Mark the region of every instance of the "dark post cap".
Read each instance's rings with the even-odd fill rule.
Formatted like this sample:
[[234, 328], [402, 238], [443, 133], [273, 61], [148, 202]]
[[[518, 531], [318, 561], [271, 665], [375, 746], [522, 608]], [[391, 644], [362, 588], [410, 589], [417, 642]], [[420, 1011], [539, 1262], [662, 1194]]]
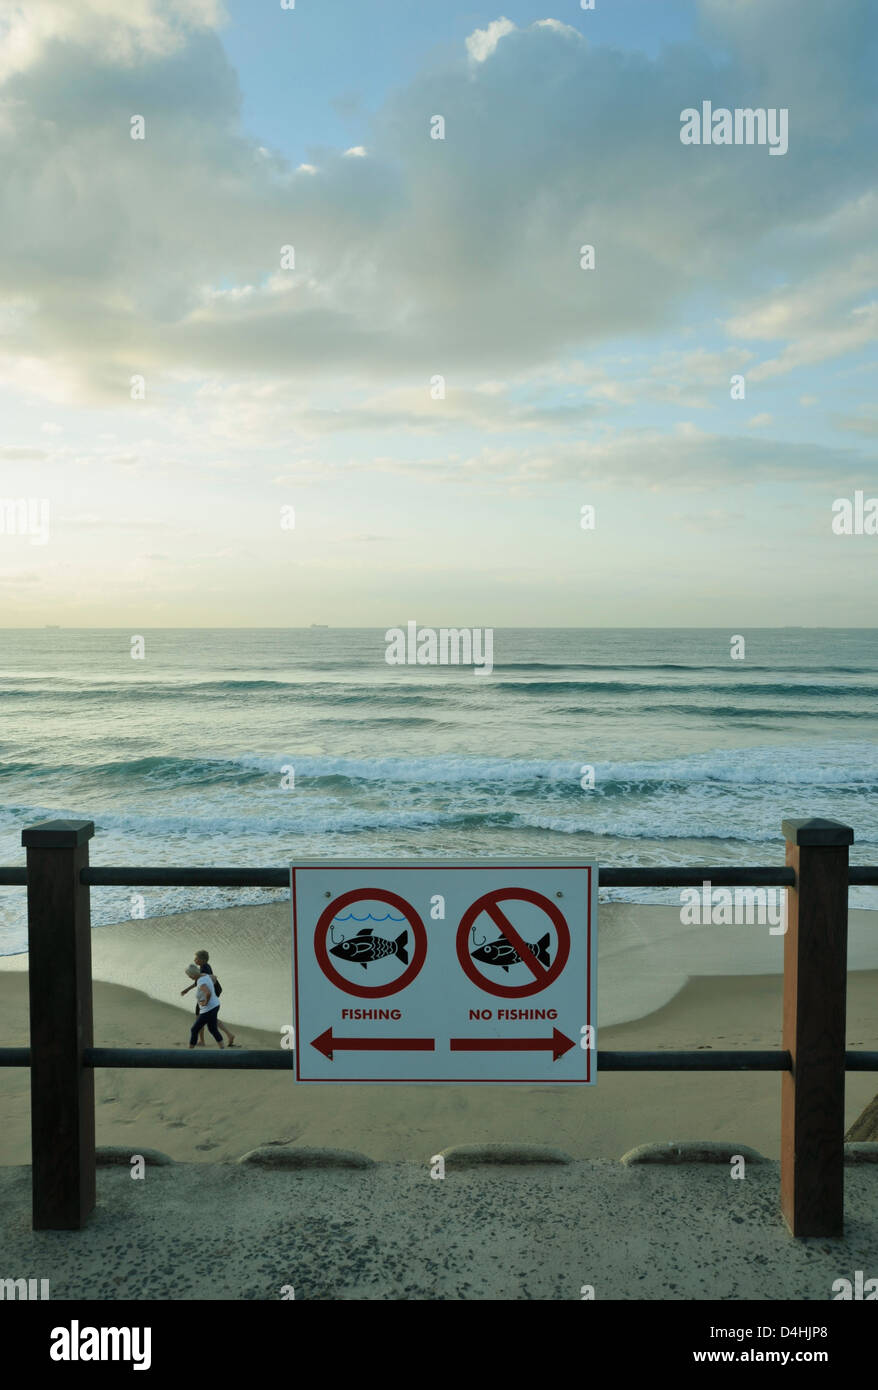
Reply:
[[22, 832], [22, 846], [46, 849], [53, 848], [72, 848], [82, 845], [95, 835], [94, 821], [54, 820], [27, 827]]
[[818, 818], [808, 819], [784, 819], [782, 823], [782, 832], [786, 840], [799, 846], [822, 847], [834, 847], [853, 844], [854, 840], [854, 832], [852, 828], [834, 820]]

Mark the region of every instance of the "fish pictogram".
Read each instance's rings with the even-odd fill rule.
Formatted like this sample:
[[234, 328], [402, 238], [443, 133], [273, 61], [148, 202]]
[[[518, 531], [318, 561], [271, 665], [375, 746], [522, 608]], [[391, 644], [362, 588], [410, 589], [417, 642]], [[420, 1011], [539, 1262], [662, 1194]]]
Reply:
[[331, 947], [330, 954], [342, 960], [360, 964], [365, 970], [370, 963], [395, 954], [407, 966], [409, 958], [406, 946], [409, 931], [404, 931], [393, 941], [373, 935], [373, 928], [363, 928], [354, 937], [348, 938]]
[[[521, 957], [516, 949], [502, 934], [492, 942], [480, 946], [471, 953], [471, 958], [482, 963], [501, 968], [507, 973], [510, 966], [521, 963]], [[547, 933], [536, 943], [525, 943], [528, 949], [542, 965], [548, 967], [550, 963], [548, 947], [551, 934]]]

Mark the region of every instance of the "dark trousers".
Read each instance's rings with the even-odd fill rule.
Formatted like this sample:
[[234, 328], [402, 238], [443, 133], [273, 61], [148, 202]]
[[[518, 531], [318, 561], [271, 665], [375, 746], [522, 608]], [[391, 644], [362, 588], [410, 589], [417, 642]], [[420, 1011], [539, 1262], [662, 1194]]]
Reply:
[[200, 1013], [193, 1024], [190, 1035], [190, 1046], [196, 1045], [202, 1028], [206, 1024], [211, 1034], [217, 1042], [222, 1043], [222, 1036], [217, 1025], [217, 1019], [219, 1004], [210, 1009]]

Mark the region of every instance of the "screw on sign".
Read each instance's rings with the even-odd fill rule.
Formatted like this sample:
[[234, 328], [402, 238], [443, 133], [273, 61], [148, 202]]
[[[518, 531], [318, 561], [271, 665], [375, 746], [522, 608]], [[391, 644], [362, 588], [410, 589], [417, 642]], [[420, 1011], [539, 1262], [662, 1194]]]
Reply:
[[[474, 902], [463, 915], [458, 928], [456, 944], [458, 958], [462, 968], [472, 982], [487, 992], [502, 998], [520, 998], [539, 993], [559, 978], [568, 960], [570, 951], [570, 932], [565, 918], [556, 905], [543, 895], [527, 888], [504, 888], [486, 893]], [[557, 937], [554, 961], [551, 957], [551, 931], [541, 931], [537, 939], [531, 942], [524, 939], [501, 904], [517, 901], [531, 904], [545, 914]], [[500, 936], [482, 943], [471, 953], [469, 947], [469, 934], [476, 920], [484, 912], [499, 930]], [[483, 966], [488, 970], [502, 970], [507, 977], [510, 967], [524, 965], [532, 978], [524, 984], [510, 985], [490, 977], [478, 967]]]
[[[389, 996], [407, 987], [419, 973], [426, 959], [427, 933], [421, 918], [409, 902], [398, 895], [383, 889], [355, 889], [341, 895], [325, 907], [317, 923], [314, 939], [315, 955], [322, 971], [334, 985], [345, 992], [361, 998], [376, 998]], [[369, 965], [391, 958], [399, 960], [406, 968], [396, 978], [377, 985], [359, 984], [340, 973], [331, 960], [330, 954], [347, 965], [360, 965], [367, 975]], [[327, 949], [327, 941], [335, 921], [344, 910], [358, 903], [385, 904], [401, 915], [394, 919], [390, 913], [376, 920], [370, 912], [359, 918], [354, 912], [348, 915], [354, 929]], [[373, 921], [387, 921], [393, 926], [387, 936], [375, 936], [375, 926], [361, 926], [370, 916]], [[395, 930], [404, 919], [411, 929]]]

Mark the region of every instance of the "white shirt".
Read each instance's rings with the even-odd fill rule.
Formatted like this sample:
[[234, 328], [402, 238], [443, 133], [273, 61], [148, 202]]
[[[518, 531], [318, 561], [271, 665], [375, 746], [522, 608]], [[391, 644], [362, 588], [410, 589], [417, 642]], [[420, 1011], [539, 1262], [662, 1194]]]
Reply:
[[[197, 999], [202, 1012], [206, 1012], [219, 1005], [220, 1001], [214, 991], [212, 977], [206, 974], [199, 976], [197, 983]], [[209, 997], [206, 1003], [201, 1003], [200, 990], [202, 986], [206, 987], [209, 993]]]

